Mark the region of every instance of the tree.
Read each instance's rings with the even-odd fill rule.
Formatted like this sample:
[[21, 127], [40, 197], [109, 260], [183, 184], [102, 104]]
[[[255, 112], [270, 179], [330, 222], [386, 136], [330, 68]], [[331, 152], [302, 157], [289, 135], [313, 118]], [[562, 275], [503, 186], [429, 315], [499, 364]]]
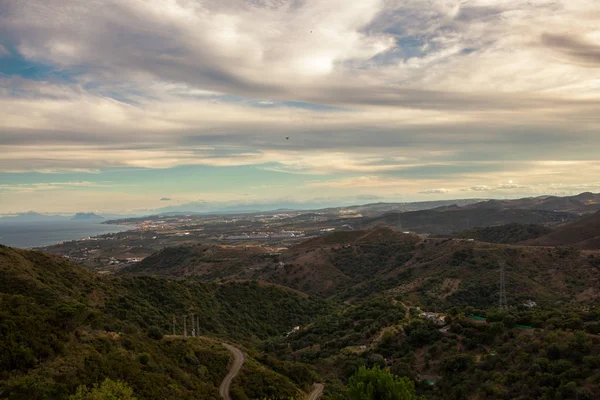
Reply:
[[353, 400], [425, 400], [425, 397], [418, 397], [415, 393], [414, 382], [405, 377], [398, 377], [385, 370], [381, 370], [378, 366], [368, 369], [363, 366], [350, 378], [347, 393], [348, 399]]
[[101, 385], [95, 384], [91, 391], [87, 386], [83, 385], [79, 386], [75, 394], [70, 396], [68, 400], [136, 400], [132, 389], [125, 382], [119, 381], [113, 381], [107, 377]]

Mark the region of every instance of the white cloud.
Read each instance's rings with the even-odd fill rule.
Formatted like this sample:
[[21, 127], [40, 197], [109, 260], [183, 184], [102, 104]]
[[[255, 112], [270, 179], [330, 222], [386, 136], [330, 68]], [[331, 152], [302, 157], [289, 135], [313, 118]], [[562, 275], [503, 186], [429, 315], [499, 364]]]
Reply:
[[462, 188], [459, 190], [464, 191], [475, 191], [477, 192], [488, 191], [492, 190], [492, 188], [486, 185], [476, 185], [466, 188]]
[[504, 190], [505, 189], [522, 189], [527, 188], [527, 185], [522, 185], [514, 183], [511, 180], [511, 182], [503, 184], [496, 186], [496, 189]]
[[421, 194], [443, 194], [451, 192], [451, 190], [443, 188], [437, 188], [435, 189], [431, 189], [425, 190], [418, 192]]
[[[0, 76], [0, 172], [77, 170], [90, 171], [116, 167], [168, 168], [180, 165], [237, 166], [258, 165], [262, 168], [294, 174], [343, 175], [328, 183], [333, 188], [374, 188], [386, 196], [399, 188], [417, 194], [424, 186], [460, 192], [517, 193], [548, 191], [552, 184], [570, 188], [587, 186], [598, 177], [597, 149], [600, 145], [599, 90], [600, 2], [593, 0], [488, 1], [406, 0], [326, 1], [308, 0], [300, 2], [223, 0], [218, 2], [111, 0], [84, 2], [72, 0], [33, 0], [26, 2], [8, 2], [0, 16], [0, 33], [25, 59], [57, 69], [60, 74], [34, 79]], [[506, 183], [517, 176], [520, 183]], [[0, 55], [9, 51], [0, 46]], [[488, 182], [506, 182], [495, 186]]]
[[85, 181], [67, 181], [65, 182], [49, 182], [39, 183], [17, 184], [0, 184], [0, 192], [33, 192], [53, 190], [59, 190], [71, 188], [109, 187], [113, 187], [115, 185], [110, 182], [105, 182], [101, 183]]

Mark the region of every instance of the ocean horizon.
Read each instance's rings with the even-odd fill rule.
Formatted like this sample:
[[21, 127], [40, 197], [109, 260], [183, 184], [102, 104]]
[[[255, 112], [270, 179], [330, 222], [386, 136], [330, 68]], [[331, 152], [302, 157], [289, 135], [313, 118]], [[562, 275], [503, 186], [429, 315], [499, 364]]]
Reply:
[[81, 239], [87, 237], [120, 232], [132, 229], [132, 226], [102, 224], [101, 222], [81, 221], [46, 221], [38, 222], [4, 222], [0, 223], [0, 244], [13, 247], [22, 248], [31, 248], [47, 246], [62, 242]]

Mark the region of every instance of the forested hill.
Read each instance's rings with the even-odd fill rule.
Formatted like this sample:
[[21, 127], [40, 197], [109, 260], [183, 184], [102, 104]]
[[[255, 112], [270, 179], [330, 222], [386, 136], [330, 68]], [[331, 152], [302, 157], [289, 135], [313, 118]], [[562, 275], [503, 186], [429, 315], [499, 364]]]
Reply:
[[[200, 330], [202, 335], [222, 338], [250, 346], [260, 340], [289, 331], [292, 327], [303, 324], [328, 311], [328, 306], [321, 301], [282, 288], [255, 283], [207, 284], [193, 279], [184, 281], [142, 277], [104, 277], [57, 257], [38, 252], [13, 249], [0, 245], [0, 390], [0, 398], [21, 399], [62, 399], [75, 392], [79, 385], [91, 385], [107, 378], [123, 380], [131, 386], [139, 399], [196, 398], [217, 398], [216, 388], [225, 374], [229, 356], [220, 346], [204, 341], [156, 340], [172, 330], [172, 317], [193, 313], [200, 317]], [[295, 388], [288, 378], [265, 369], [264, 385], [271, 385], [275, 382]]]
[[[340, 300], [361, 299], [384, 293], [396, 293], [417, 298], [429, 307], [442, 309], [456, 305], [489, 306], [497, 303], [497, 286], [500, 264], [505, 265], [513, 301], [530, 299], [549, 302], [578, 300], [584, 301], [600, 298], [597, 269], [600, 253], [584, 253], [575, 249], [559, 248], [548, 249], [539, 247], [488, 243], [458, 239], [423, 238], [384, 227], [369, 230], [342, 231], [307, 240], [278, 254], [248, 252], [243, 250], [201, 245], [164, 249], [124, 272], [172, 277], [195, 276], [207, 280], [218, 279], [261, 280], [287, 286], [307, 293], [316, 294]], [[484, 234], [491, 239], [507, 240], [506, 227]], [[516, 227], [526, 239], [528, 226]]]
[[546, 246], [572, 246], [584, 249], [600, 250], [600, 211], [581, 220], [560, 227], [548, 234], [531, 241], [527, 244]]

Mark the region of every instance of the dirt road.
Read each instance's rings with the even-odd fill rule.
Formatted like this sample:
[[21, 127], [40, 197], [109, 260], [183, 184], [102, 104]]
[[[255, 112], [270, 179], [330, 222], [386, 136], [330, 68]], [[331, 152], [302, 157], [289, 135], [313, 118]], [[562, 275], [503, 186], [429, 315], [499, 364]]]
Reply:
[[225, 378], [223, 380], [219, 388], [219, 393], [222, 398], [226, 400], [231, 400], [230, 394], [229, 394], [231, 383], [242, 367], [245, 361], [245, 355], [240, 349], [225, 343], [221, 343], [234, 355], [234, 359]]
[[316, 383], [313, 390], [309, 395], [308, 400], [316, 400], [321, 396], [324, 389], [324, 385], [320, 383]]

